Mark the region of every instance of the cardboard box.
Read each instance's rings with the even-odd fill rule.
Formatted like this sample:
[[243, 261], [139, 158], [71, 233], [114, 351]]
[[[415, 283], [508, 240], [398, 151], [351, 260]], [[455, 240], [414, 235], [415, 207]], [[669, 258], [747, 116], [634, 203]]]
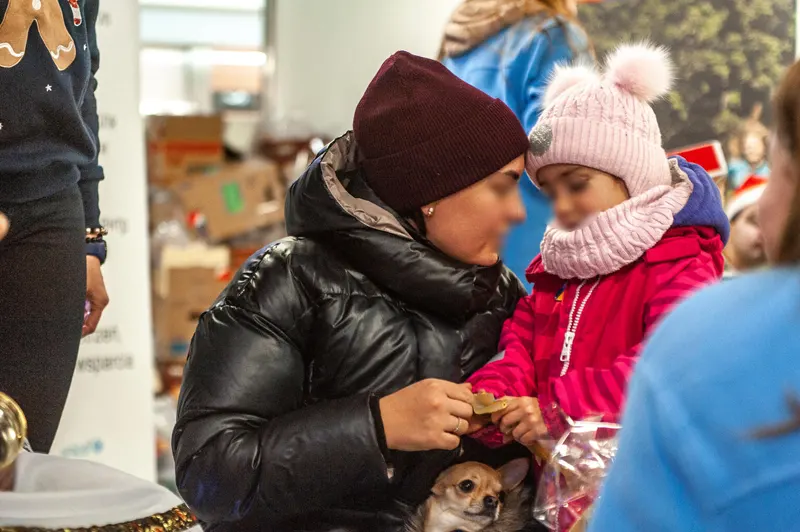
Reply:
[[284, 205], [285, 191], [277, 166], [269, 162], [248, 162], [223, 166], [218, 172], [179, 183], [174, 187], [188, 216], [202, 226], [202, 233], [211, 242], [224, 241], [260, 228], [282, 222], [284, 218]]
[[222, 165], [224, 160], [223, 137], [223, 123], [220, 115], [211, 116], [153, 116], [148, 118], [147, 128], [148, 178], [152, 184], [160, 186], [169, 186], [192, 175], [205, 173]]
[[227, 285], [228, 279], [211, 268], [177, 268], [168, 270], [169, 292], [166, 297], [155, 294], [153, 311], [158, 359], [162, 361], [185, 357], [200, 317], [214, 302]]

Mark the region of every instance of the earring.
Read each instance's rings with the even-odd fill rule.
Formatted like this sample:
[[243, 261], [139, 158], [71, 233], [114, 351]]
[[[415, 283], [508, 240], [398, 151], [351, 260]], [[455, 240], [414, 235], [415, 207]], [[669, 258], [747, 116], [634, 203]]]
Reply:
[[427, 210], [426, 215], [428, 218], [432, 217], [434, 213], [434, 207], [432, 206]]

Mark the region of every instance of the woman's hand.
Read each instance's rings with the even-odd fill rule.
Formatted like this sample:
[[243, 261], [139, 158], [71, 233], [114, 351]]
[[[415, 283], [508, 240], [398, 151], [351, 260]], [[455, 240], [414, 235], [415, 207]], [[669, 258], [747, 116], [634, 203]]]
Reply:
[[86, 298], [89, 303], [90, 311], [84, 322], [82, 333], [83, 337], [93, 334], [96, 330], [98, 326], [102, 315], [109, 302], [109, 297], [107, 293], [101, 269], [100, 261], [96, 257], [90, 256], [86, 256], [87, 274], [87, 287]]
[[537, 398], [529, 397], [508, 398], [509, 406], [504, 410], [491, 415], [493, 422], [505, 436], [505, 442], [515, 440], [524, 445], [530, 445], [539, 440], [549, 438], [549, 433], [542, 416]]
[[468, 430], [477, 430], [470, 421], [473, 416], [471, 385], [431, 379], [418, 382], [380, 400], [380, 407], [387, 447], [392, 450], [405, 451], [450, 450], [457, 448], [460, 443], [460, 436], [466, 434]]

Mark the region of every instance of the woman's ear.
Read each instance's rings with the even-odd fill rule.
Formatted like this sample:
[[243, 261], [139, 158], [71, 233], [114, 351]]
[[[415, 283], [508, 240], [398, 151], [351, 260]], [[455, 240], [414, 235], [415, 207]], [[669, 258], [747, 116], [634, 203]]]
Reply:
[[530, 463], [527, 457], [513, 460], [499, 469], [502, 479], [501, 483], [504, 491], [511, 491], [518, 487], [524, 480], [528, 473]]

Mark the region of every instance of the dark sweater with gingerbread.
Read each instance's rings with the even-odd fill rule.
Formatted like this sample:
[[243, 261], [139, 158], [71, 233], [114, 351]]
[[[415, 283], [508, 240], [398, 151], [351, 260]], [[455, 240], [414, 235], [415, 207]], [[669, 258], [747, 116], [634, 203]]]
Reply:
[[20, 203], [44, 198], [78, 183], [82, 193], [87, 228], [99, 226], [98, 182], [103, 179], [103, 172], [97, 161], [99, 148], [98, 123], [95, 95], [96, 82], [95, 77], [99, 62], [95, 31], [100, 0], [0, 0], [0, 13], [3, 17], [0, 27], [0, 93], [4, 96], [0, 108], [0, 203]]

